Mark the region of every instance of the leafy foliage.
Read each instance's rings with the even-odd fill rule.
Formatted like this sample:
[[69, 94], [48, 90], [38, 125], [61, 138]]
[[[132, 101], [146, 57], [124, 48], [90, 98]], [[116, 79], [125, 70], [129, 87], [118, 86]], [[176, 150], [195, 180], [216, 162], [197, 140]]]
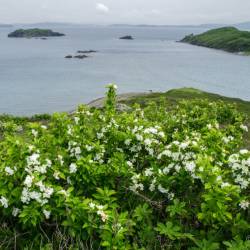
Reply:
[[248, 131], [244, 118], [233, 105], [222, 102], [210, 102], [206, 100], [182, 101], [170, 110], [164, 100], [157, 104], [152, 103], [142, 108], [136, 104], [131, 112], [116, 112], [116, 86], [109, 84], [105, 109], [101, 110], [80, 106], [73, 116], [65, 114], [54, 114], [46, 123], [36, 122], [27, 122], [21, 134], [13, 125], [14, 129], [3, 127], [0, 149], [0, 212], [1, 216], [0, 237], [1, 248], [6, 249], [187, 249], [248, 249], [249, 243], [246, 239], [250, 233], [249, 214], [250, 152], [242, 147], [243, 136]]

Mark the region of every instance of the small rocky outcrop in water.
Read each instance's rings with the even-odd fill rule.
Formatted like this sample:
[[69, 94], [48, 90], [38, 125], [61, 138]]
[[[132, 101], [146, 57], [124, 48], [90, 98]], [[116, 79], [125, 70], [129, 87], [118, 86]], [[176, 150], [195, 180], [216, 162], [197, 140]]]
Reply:
[[64, 36], [66, 35], [58, 32], [55, 32], [49, 29], [40, 29], [34, 28], [36, 29], [19, 29], [9, 34], [8, 35], [9, 38], [25, 38], [42, 37], [44, 38], [49, 37], [59, 37]]
[[90, 57], [85, 54], [95, 53], [99, 51], [94, 50], [78, 50], [75, 55], [68, 55], [64, 57], [67, 59], [75, 58], [78, 59], [84, 59]]
[[80, 59], [84, 59], [89, 57], [85, 55], [77, 55], [75, 56], [73, 57], [75, 58]]
[[128, 36], [123, 36], [118, 39], [129, 40], [133, 40], [134, 38], [130, 35], [126, 35]]
[[95, 53], [99, 51], [94, 50], [78, 50], [77, 53], [84, 54]]

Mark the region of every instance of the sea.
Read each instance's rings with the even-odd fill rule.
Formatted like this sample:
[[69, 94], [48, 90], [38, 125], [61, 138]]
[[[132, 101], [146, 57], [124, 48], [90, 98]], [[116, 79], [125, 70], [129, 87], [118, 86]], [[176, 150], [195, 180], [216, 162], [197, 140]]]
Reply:
[[[137, 26], [115, 25], [110, 26], [54, 24], [55, 25], [43, 25], [29, 26], [17, 25], [7, 28], [0, 28], [0, 112], [14, 115], [25, 116], [44, 113], [65, 112], [75, 109], [77, 105], [90, 102], [94, 99], [104, 96], [106, 90], [105, 86], [110, 83], [115, 83], [118, 87], [118, 93], [159, 91], [164, 92], [174, 88], [191, 87], [231, 97], [235, 97], [250, 101], [250, 56], [243, 56], [177, 42], [185, 36], [192, 33], [197, 34], [205, 31], [209, 28], [201, 27], [169, 26]], [[31, 27], [47, 28], [63, 33], [67, 36], [49, 38], [45, 40], [40, 39], [12, 38], [7, 37], [8, 33], [19, 28], [33, 28]], [[88, 58], [82, 59], [65, 59], [65, 55], [75, 55], [78, 50], [95, 50], [99, 52], [90, 54]], [[120, 40], [119, 36], [132, 35], [135, 40]]]

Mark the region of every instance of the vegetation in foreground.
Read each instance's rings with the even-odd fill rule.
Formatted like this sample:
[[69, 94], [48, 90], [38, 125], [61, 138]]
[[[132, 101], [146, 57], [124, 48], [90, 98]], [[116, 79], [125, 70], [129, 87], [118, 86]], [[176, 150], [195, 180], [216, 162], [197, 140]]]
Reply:
[[[163, 99], [155, 103], [147, 104], [142, 108], [135, 104], [133, 111], [117, 113], [115, 107], [115, 85], [109, 85], [105, 108], [101, 110], [80, 106], [73, 116], [65, 114], [55, 114], [44, 123], [24, 121], [25, 129], [10, 128], [3, 130], [0, 145], [0, 210], [1, 216], [0, 239], [1, 249], [201, 249], [205, 250], [228, 249], [250, 249], [250, 243], [247, 239], [250, 234], [249, 213], [250, 152], [242, 147], [243, 139], [248, 130], [246, 123], [246, 116], [241, 114], [235, 106], [221, 101], [197, 100], [180, 101], [175, 105], [171, 105]], [[194, 94], [194, 90], [189, 91]]]
[[244, 53], [249, 54], [250, 52], [250, 32], [246, 31], [241, 31], [236, 28], [232, 27], [225, 27], [223, 28], [213, 29], [204, 33], [197, 35], [193, 35], [193, 34], [186, 36], [183, 40], [182, 38], [181, 42], [189, 43], [195, 45], [202, 46], [210, 48], [219, 49], [230, 52], [239, 53], [243, 52]]
[[19, 29], [14, 31], [9, 34], [8, 33], [8, 37], [13, 38], [24, 38], [41, 37], [51, 37], [60, 36], [64, 36], [64, 34], [57, 32], [55, 32], [49, 29], [41, 29], [35, 28], [33, 29]]

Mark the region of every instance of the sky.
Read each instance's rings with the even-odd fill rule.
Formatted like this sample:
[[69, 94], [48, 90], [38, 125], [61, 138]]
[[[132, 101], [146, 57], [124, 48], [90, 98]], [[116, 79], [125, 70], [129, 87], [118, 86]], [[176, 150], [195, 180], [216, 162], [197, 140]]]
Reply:
[[25, 23], [48, 22], [63, 22], [93, 24], [149, 24], [182, 25], [212, 23], [222, 23], [227, 24], [250, 21], [250, 0], [96, 0], [7, 0], [0, 0], [0, 23]]

